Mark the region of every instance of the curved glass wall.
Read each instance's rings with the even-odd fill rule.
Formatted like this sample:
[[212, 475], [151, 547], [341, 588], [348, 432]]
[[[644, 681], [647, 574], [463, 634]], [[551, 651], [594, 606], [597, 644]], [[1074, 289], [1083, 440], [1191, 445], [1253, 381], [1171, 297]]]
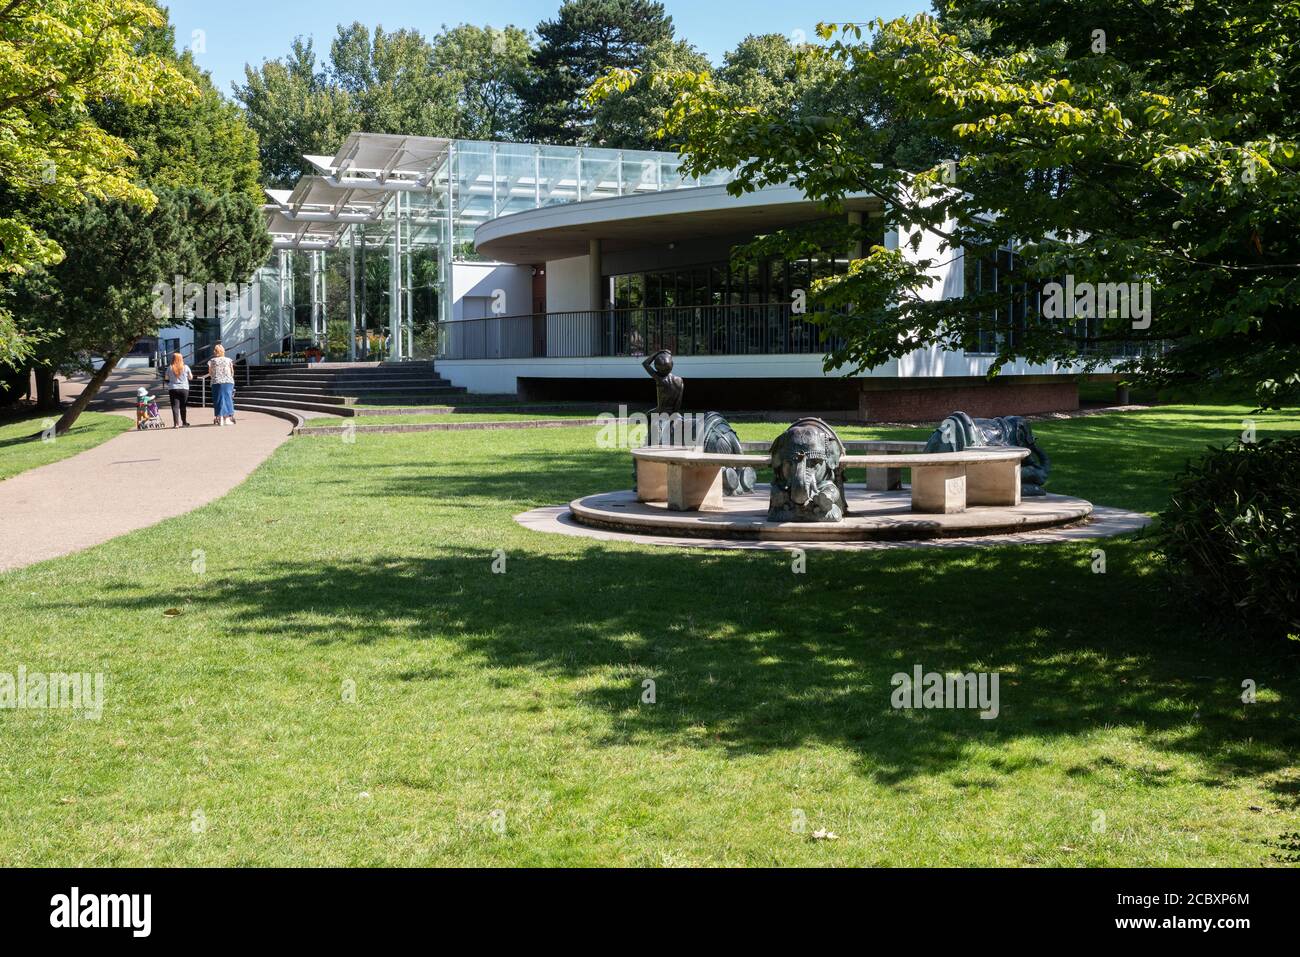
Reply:
[[[316, 345], [331, 359], [430, 359], [437, 350], [439, 325], [452, 319], [452, 264], [481, 260], [473, 246], [474, 229], [488, 220], [516, 212], [561, 204], [726, 182], [728, 173], [701, 179], [683, 179], [677, 153], [424, 138], [373, 137], [369, 140], [418, 142], [434, 160], [433, 168], [386, 180], [380, 172], [349, 167], [343, 149], [328, 172], [305, 191], [319, 211], [333, 198], [332, 211], [348, 210], [348, 219], [330, 212], [305, 212], [289, 200], [278, 199], [282, 222], [272, 227], [279, 251], [262, 273], [264, 286], [278, 283], [277, 295], [261, 295], [263, 345], [279, 343], [276, 353], [295, 358], [309, 345]], [[371, 214], [357, 213], [351, 197], [360, 191], [387, 197]], [[290, 233], [296, 223], [309, 221], [310, 225]], [[365, 147], [367, 136], [349, 137]]]

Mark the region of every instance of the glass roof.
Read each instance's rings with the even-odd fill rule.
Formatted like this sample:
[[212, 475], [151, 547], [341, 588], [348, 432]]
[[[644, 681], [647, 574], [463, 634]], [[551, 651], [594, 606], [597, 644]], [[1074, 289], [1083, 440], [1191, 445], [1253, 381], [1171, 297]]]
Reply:
[[[334, 156], [305, 156], [320, 175], [302, 177], [292, 190], [268, 190], [268, 223], [277, 249], [331, 248], [344, 238], [350, 225], [377, 226], [364, 232], [368, 246], [389, 232], [394, 194], [410, 197], [401, 204], [415, 244], [452, 242], [447, 257], [473, 257], [473, 228], [491, 219], [521, 211], [555, 205], [721, 183], [731, 178], [726, 172], [695, 180], [681, 175], [681, 157], [670, 152], [466, 140], [386, 134], [351, 133]], [[300, 224], [311, 222], [318, 227], [304, 232]]]

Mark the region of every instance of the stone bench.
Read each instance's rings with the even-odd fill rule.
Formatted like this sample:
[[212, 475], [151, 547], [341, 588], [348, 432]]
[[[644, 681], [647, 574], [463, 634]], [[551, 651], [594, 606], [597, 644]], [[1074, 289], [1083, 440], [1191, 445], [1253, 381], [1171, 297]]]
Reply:
[[[953, 453], [897, 453], [872, 449], [865, 454], [847, 454], [840, 460], [844, 469], [863, 468], [869, 473], [883, 471], [887, 483], [891, 471], [912, 470], [911, 507], [913, 512], [951, 514], [965, 511], [969, 505], [1019, 506], [1020, 502], [1020, 463], [1030, 452], [1023, 448], [971, 449]], [[644, 502], [666, 502], [668, 509], [680, 511], [717, 510], [723, 509], [722, 468], [730, 467], [770, 468], [770, 459], [766, 454], [748, 453], [737, 454], [713, 453], [680, 447], [650, 446], [631, 450], [637, 465], [637, 498]], [[893, 443], [914, 446], [920, 443]]]
[[[922, 453], [926, 446], [925, 441], [879, 440], [850, 440], [842, 442], [848, 454]], [[887, 491], [898, 490], [903, 487], [902, 477], [903, 467], [869, 467], [864, 469], [864, 487], [869, 491]], [[767, 452], [770, 448], [771, 442], [741, 442], [742, 449], [746, 452]]]

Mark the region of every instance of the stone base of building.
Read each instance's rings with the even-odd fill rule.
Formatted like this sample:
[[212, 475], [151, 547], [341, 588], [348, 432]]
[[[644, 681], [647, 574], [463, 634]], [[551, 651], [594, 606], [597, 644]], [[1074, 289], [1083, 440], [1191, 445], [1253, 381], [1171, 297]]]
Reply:
[[988, 417], [1078, 410], [1079, 404], [1077, 381], [1071, 377], [1038, 381], [1026, 381], [1014, 378], [992, 383], [980, 380], [960, 384], [950, 379], [919, 387], [913, 381], [895, 388], [863, 388], [859, 395], [858, 418], [863, 421], [929, 422], [938, 420], [958, 409], [974, 417]]
[[[973, 416], [1026, 415], [1079, 409], [1078, 383], [1074, 376], [1009, 376], [993, 383], [979, 377], [930, 379], [799, 378], [687, 378], [684, 404], [689, 410], [770, 411], [802, 411], [830, 414], [837, 418], [866, 422], [936, 422], [953, 411], [962, 410]], [[645, 379], [519, 377], [519, 398], [529, 401], [596, 401], [644, 406], [653, 402], [653, 383]]]

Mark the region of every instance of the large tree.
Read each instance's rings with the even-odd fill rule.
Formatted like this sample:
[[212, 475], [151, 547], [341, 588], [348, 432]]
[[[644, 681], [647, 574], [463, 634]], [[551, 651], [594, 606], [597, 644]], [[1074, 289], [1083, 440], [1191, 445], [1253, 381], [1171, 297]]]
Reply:
[[288, 187], [310, 169], [303, 154], [333, 155], [346, 135], [354, 130], [355, 114], [348, 93], [332, 82], [324, 70], [318, 70], [312, 42], [295, 39], [288, 57], [263, 62], [260, 67], [245, 66], [245, 85], [235, 87], [235, 95], [244, 108], [248, 123], [258, 136], [261, 166], [268, 185]]
[[288, 57], [245, 67], [245, 83], [234, 90], [260, 140], [262, 165], [270, 185], [289, 186], [310, 169], [303, 154], [333, 155], [348, 134], [356, 131], [433, 136], [457, 135], [461, 130], [460, 99], [466, 91], [465, 76], [442, 65], [433, 45], [416, 30], [387, 31], [355, 23], [339, 26], [326, 61], [319, 66], [311, 40], [295, 39]]
[[158, 101], [140, 106], [117, 98], [106, 98], [92, 105], [92, 116], [101, 127], [127, 142], [136, 155], [131, 167], [152, 186], [171, 187], [198, 185], [218, 195], [243, 193], [256, 202], [263, 202], [257, 138], [238, 107], [221, 96], [208, 74], [198, 68], [189, 50], [176, 54], [174, 28], [169, 24], [147, 29], [138, 45], [138, 52], [170, 64], [189, 81], [196, 94], [183, 101]]
[[535, 30], [540, 41], [533, 54], [534, 81], [524, 96], [529, 139], [558, 145], [590, 142], [594, 108], [586, 96], [587, 89], [608, 69], [634, 69], [642, 64], [648, 47], [674, 38], [672, 19], [665, 13], [664, 4], [650, 0], [565, 0], [555, 19], [542, 21]]
[[435, 67], [455, 82], [457, 115], [455, 126], [458, 135], [472, 139], [508, 140], [523, 135], [521, 94], [531, 84], [530, 43], [527, 32], [513, 25], [501, 29], [464, 24], [442, 31], [433, 41]]
[[437, 66], [433, 45], [418, 31], [404, 29], [387, 33], [380, 25], [372, 31], [362, 24], [355, 22], [347, 27], [340, 27], [331, 47], [330, 78], [349, 96], [357, 130], [432, 136], [447, 135], [455, 131], [457, 81]]
[[[866, 369], [920, 347], [968, 348], [980, 333], [995, 333], [1000, 366], [1017, 356], [1093, 369], [1119, 349], [1143, 354], [1123, 363], [1132, 374], [1157, 383], [1208, 381], [1255, 388], [1261, 405], [1293, 404], [1300, 396], [1300, 330], [1294, 318], [1300, 302], [1300, 183], [1296, 175], [1300, 55], [1300, 5], [1262, 0], [1186, 0], [1137, 4], [1116, 0], [956, 0], [943, 5], [944, 23], [926, 15], [879, 24], [874, 38], [857, 25], [823, 28], [829, 52], [845, 66], [849, 94], [864, 102], [883, 98], [938, 137], [957, 163], [910, 171], [890, 164], [890, 129], [835, 114], [783, 116], [745, 109], [712, 77], [681, 76], [669, 124], [687, 147], [689, 170], [738, 169], [733, 193], [791, 180], [832, 212], [852, 193], [876, 196], [902, 221], [939, 242], [939, 252], [925, 255], [874, 247], [842, 276], [821, 282], [814, 290], [828, 331], [839, 340], [826, 365]], [[1065, 321], [1037, 305], [1036, 290], [1058, 278], [1082, 284], [1151, 283], [1154, 314], [1148, 328], [1115, 298], [1095, 316], [1078, 315], [1084, 296]], [[987, 259], [1014, 246], [1022, 268], [1000, 291], [945, 301], [933, 299], [931, 272], [958, 252]], [[765, 239], [767, 250], [843, 249], [872, 235], [845, 224], [789, 231]], [[953, 27], [986, 24], [984, 42]]]
[[154, 285], [171, 283], [177, 274], [193, 284], [245, 282], [270, 253], [270, 240], [261, 217], [256, 139], [239, 112], [221, 100], [207, 75], [196, 68], [189, 56], [175, 53], [171, 29], [160, 23], [143, 32], [137, 42], [136, 56], [155, 55], [187, 80], [193, 93], [184, 103], [140, 103], [109, 96], [91, 104], [90, 115], [100, 128], [125, 143], [134, 155], [130, 169], [138, 189], [162, 200], [146, 205], [111, 197], [92, 198], [73, 208], [47, 203], [30, 214], [67, 252], [60, 262], [33, 266], [14, 285], [14, 311], [22, 328], [41, 340], [35, 355], [38, 386], [51, 382], [56, 369], [88, 368], [94, 356], [104, 360], [86, 388], [61, 419], [56, 430], [66, 432], [134, 341], [178, 319], [156, 315]]
[[657, 80], [659, 76], [687, 71], [706, 71], [710, 69], [709, 60], [686, 41], [662, 40], [648, 47], [637, 66], [641, 79], [626, 89], [600, 99], [595, 107], [587, 140], [597, 146], [642, 149], [662, 148], [661, 138], [665, 116], [675, 97], [670, 86]]
[[270, 253], [270, 242], [258, 205], [242, 192], [219, 197], [200, 189], [188, 187], [177, 189], [156, 188], [158, 202], [150, 209], [119, 200], [91, 201], [74, 210], [57, 210], [46, 223], [68, 252], [59, 265], [34, 267], [19, 285], [18, 298], [23, 313], [51, 330], [51, 342], [64, 357], [97, 356], [103, 361], [86, 387], [55, 425], [57, 435], [68, 431], [135, 340], [177, 320], [158, 314], [156, 284], [170, 284], [176, 275], [197, 284], [245, 281]]
[[[136, 105], [185, 99], [194, 90], [170, 60], [138, 46], [145, 31], [166, 21], [164, 15], [149, 0], [10, 0], [0, 8], [0, 199], [0, 291], [31, 267], [57, 262], [63, 253], [58, 244], [36, 226], [27, 210], [36, 205], [72, 206], [90, 199], [120, 198], [149, 208], [153, 195], [134, 181], [126, 168], [132, 152], [124, 141], [99, 127], [90, 115], [91, 105], [108, 97]], [[18, 330], [4, 301], [0, 299], [0, 363], [17, 364], [29, 357], [37, 339]]]

